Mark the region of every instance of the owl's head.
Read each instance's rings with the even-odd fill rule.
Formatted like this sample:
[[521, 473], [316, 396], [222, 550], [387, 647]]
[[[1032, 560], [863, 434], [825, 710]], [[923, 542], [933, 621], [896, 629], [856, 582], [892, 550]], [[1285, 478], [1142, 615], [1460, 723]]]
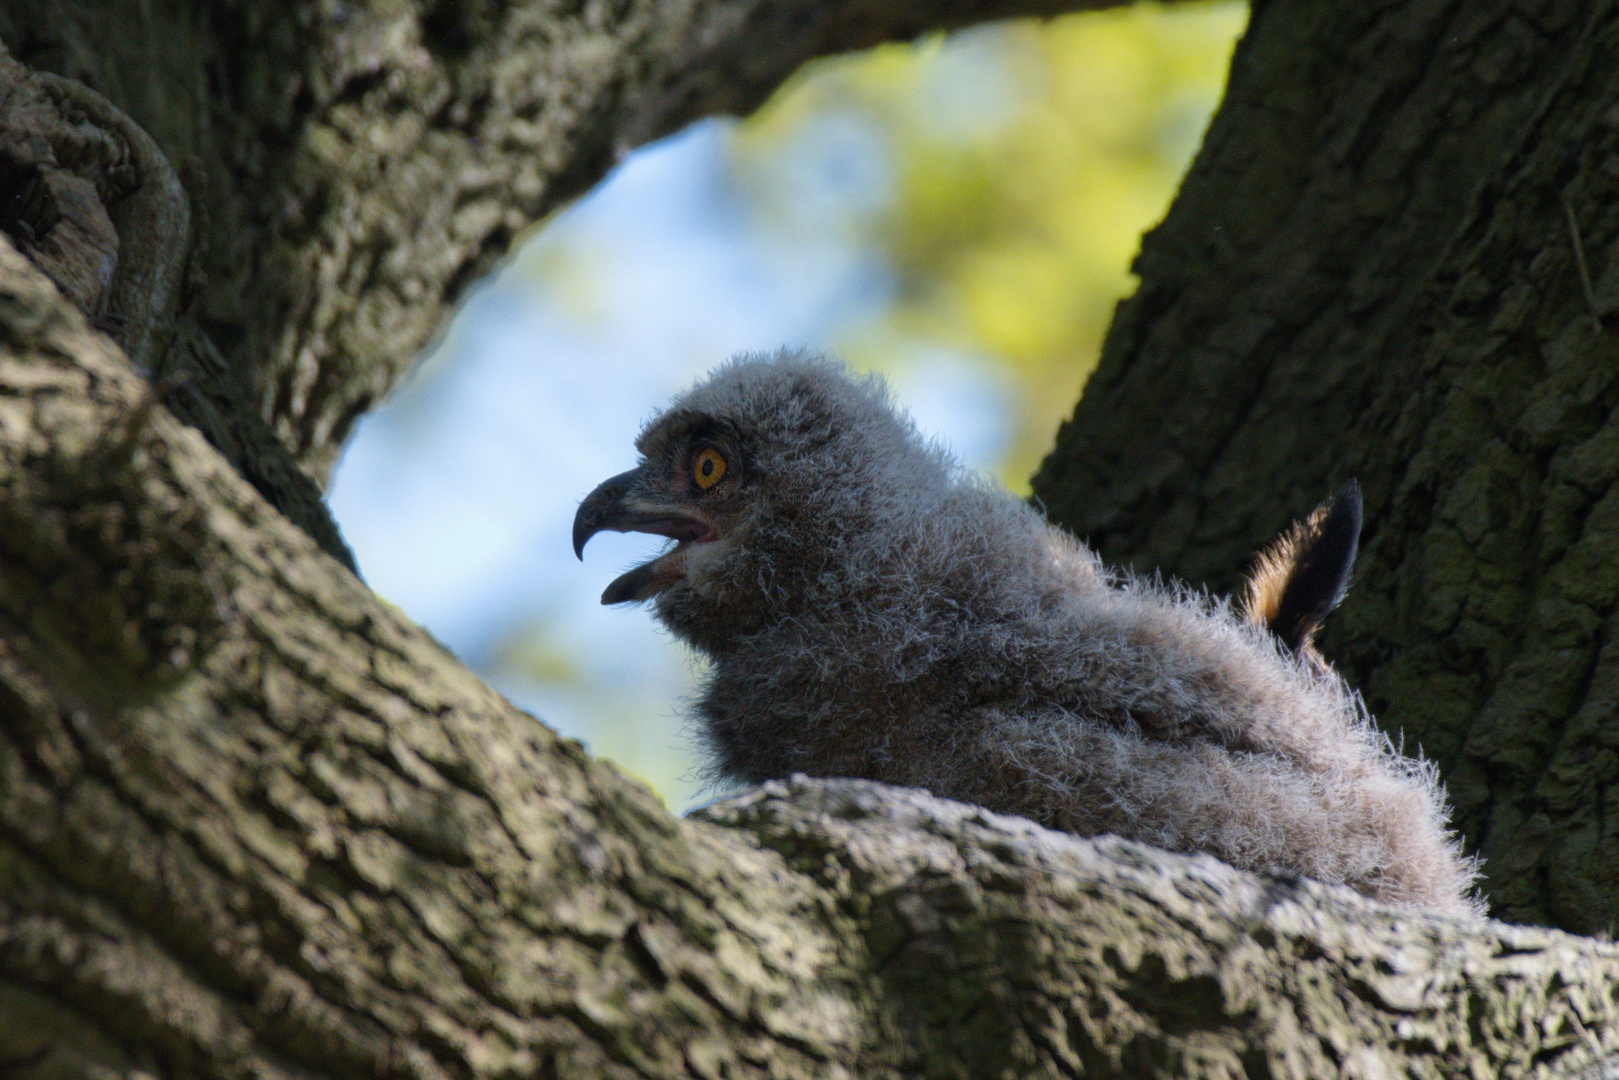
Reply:
[[813, 354], [784, 352], [771, 357], [740, 357], [722, 366], [648, 422], [638, 438], [639, 467], [606, 480], [585, 498], [576, 515], [572, 539], [580, 558], [588, 538], [603, 530], [646, 532], [671, 538], [673, 547], [613, 580], [601, 597], [604, 604], [654, 600], [659, 619], [687, 641], [711, 653], [722, 651], [727, 642], [792, 616], [812, 597], [857, 592], [862, 585], [849, 557], [895, 524], [910, 519], [946, 493], [954, 467], [947, 454], [923, 441], [908, 418], [894, 409], [880, 379], [852, 379], [840, 364]]

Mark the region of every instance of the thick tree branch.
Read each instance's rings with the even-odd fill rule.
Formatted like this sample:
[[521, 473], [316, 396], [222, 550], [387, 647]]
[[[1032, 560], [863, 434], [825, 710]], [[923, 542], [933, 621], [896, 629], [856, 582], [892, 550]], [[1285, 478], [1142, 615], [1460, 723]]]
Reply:
[[326, 549], [352, 568], [353, 559], [323, 503], [320, 492], [249, 404], [245, 384], [181, 308], [182, 285], [193, 254], [190, 203], [167, 159], [147, 132], [103, 97], [78, 81], [27, 70], [0, 51], [0, 228], [89, 316], [115, 336], [137, 368], [151, 379], [174, 414], [199, 429], [261, 493]]
[[749, 831], [836, 895], [863, 937], [888, 1016], [907, 1055], [899, 1067], [914, 1074], [1178, 1077], [1574, 1076], [1600, 1060], [1616, 1066], [1614, 1021], [1619, 1018], [1619, 947], [1549, 931], [1393, 911], [1343, 889], [1246, 875], [1207, 856], [1183, 857], [1112, 837], [1087, 841], [918, 792], [853, 781], [796, 780], [709, 809], [705, 817]]
[[171, 419], [130, 366], [15, 250], [0, 245], [0, 1006], [0, 1059], [34, 1061], [39, 1077], [127, 1074], [258, 1077], [1115, 1075], [1142, 1076], [1568, 1075], [1613, 1056], [1619, 1036], [1619, 948], [1554, 932], [1400, 913], [1315, 884], [1270, 880], [1116, 840], [1085, 841], [921, 794], [854, 782], [775, 783], [688, 821], [673, 820], [648, 792], [513, 709], [272, 511], [195, 432]]

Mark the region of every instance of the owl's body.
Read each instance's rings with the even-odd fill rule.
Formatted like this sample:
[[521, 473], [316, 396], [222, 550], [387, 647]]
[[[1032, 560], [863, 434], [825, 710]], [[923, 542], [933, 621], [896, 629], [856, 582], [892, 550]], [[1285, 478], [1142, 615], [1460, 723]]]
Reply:
[[[1206, 851], [1240, 867], [1306, 875], [1395, 903], [1469, 912], [1472, 869], [1446, 830], [1443, 800], [1430, 767], [1400, 756], [1366, 716], [1357, 697], [1323, 664], [1205, 595], [1110, 573], [1093, 554], [1016, 499], [967, 475], [890, 407], [879, 384], [853, 381], [826, 360], [787, 354], [726, 365], [649, 424], [639, 442], [643, 467], [607, 483], [581, 507], [578, 544], [599, 528], [638, 528], [680, 539], [675, 550], [614, 582], [603, 601], [654, 598], [659, 619], [713, 661], [695, 710], [715, 777], [754, 782], [799, 772], [915, 786], [1084, 835], [1113, 833], [1180, 851]], [[722, 478], [691, 476], [695, 450], [720, 457]]]

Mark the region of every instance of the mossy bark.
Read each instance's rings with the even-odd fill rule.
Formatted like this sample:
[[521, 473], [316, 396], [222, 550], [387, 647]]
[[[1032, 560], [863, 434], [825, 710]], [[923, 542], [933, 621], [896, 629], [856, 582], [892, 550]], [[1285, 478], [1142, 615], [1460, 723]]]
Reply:
[[[1619, 1060], [1619, 948], [1550, 931], [1393, 913], [1335, 889], [1256, 877], [1123, 842], [1077, 840], [915, 793], [839, 781], [779, 784], [681, 822], [645, 791], [500, 699], [340, 565], [316, 486], [352, 418], [399, 379], [455, 300], [529, 222], [594, 181], [621, 150], [708, 111], [748, 108], [809, 54], [1057, 3], [363, 3], [16, 0], [0, 12], [0, 36], [13, 54], [0, 77], [0, 499], [0, 1072], [29, 1077], [895, 1076], [1602, 1075]], [[1446, 451], [1419, 473], [1474, 495], [1379, 504], [1457, 507], [1442, 520], [1462, 538], [1490, 535], [1499, 512], [1522, 510], [1498, 475], [1531, 476], [1504, 451], [1453, 459]], [[1561, 89], [1609, 77], [1589, 53], [1599, 22], [1569, 31], [1548, 14], [1529, 28], [1565, 41], [1574, 67], [1507, 68], [1494, 133], [1529, 147], [1511, 103], [1528, 94], [1553, 116]], [[1264, 65], [1318, 79], [1305, 47], [1333, 14], [1263, 8], [1240, 59], [1239, 89]], [[1227, 186], [1292, 198], [1288, 185], [1238, 175], [1244, 144], [1304, 115], [1303, 103], [1248, 131], [1236, 93], [1200, 168], [1222, 153]], [[1133, 371], [1118, 343], [1180, 326], [1146, 288], [1116, 332], [1103, 389]], [[1528, 278], [1517, 292], [1470, 294], [1533, 327], [1564, 326]], [[1606, 411], [1540, 406], [1551, 462], [1567, 425], [1599, 431]], [[1446, 36], [1384, 16], [1357, 16], [1419, 57]], [[1580, 492], [1601, 484], [1607, 458], [1570, 449], [1562, 467]], [[1397, 569], [1428, 533], [1393, 536], [1385, 516], [1372, 555]], [[1569, 195], [1577, 224], [1612, 243], [1595, 188]], [[1478, 196], [1455, 228], [1464, 243], [1507, 198]], [[1376, 638], [1361, 628], [1340, 646], [1367, 672], [1406, 670], [1353, 647]], [[1403, 220], [1373, 200], [1363, 242]], [[1568, 555], [1600, 515], [1568, 512]], [[1357, 400], [1332, 406], [1379, 417], [1376, 378]], [[1489, 595], [1464, 574], [1451, 591], [1477, 606]]]
[[1471, 849], [1482, 854], [1491, 909], [1501, 917], [1593, 933], [1619, 924], [1619, 714], [1619, 486], [1619, 8], [1560, 0], [1499, 0], [1349, 5], [1303, 1], [1259, 3], [1235, 59], [1228, 95], [1167, 219], [1143, 241], [1138, 292], [1120, 307], [1099, 367], [1033, 486], [1054, 517], [1114, 559], [1227, 589], [1256, 547], [1352, 475], [1366, 494], [1367, 525], [1351, 597], [1325, 637], [1326, 652], [1363, 692], [1388, 732], [1437, 761]]

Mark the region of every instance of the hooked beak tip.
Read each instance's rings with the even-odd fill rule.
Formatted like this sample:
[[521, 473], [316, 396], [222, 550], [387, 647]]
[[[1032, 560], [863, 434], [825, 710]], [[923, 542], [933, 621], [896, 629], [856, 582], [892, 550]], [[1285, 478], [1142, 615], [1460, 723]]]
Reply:
[[572, 546], [578, 560], [583, 562], [583, 552], [588, 541], [598, 529], [594, 527], [592, 522], [576, 518], [572, 532]]
[[604, 529], [617, 528], [623, 512], [621, 500], [637, 476], [637, 470], [631, 470], [613, 477], [599, 485], [582, 501], [576, 513], [571, 536], [576, 557], [582, 562], [584, 548], [590, 538]]

